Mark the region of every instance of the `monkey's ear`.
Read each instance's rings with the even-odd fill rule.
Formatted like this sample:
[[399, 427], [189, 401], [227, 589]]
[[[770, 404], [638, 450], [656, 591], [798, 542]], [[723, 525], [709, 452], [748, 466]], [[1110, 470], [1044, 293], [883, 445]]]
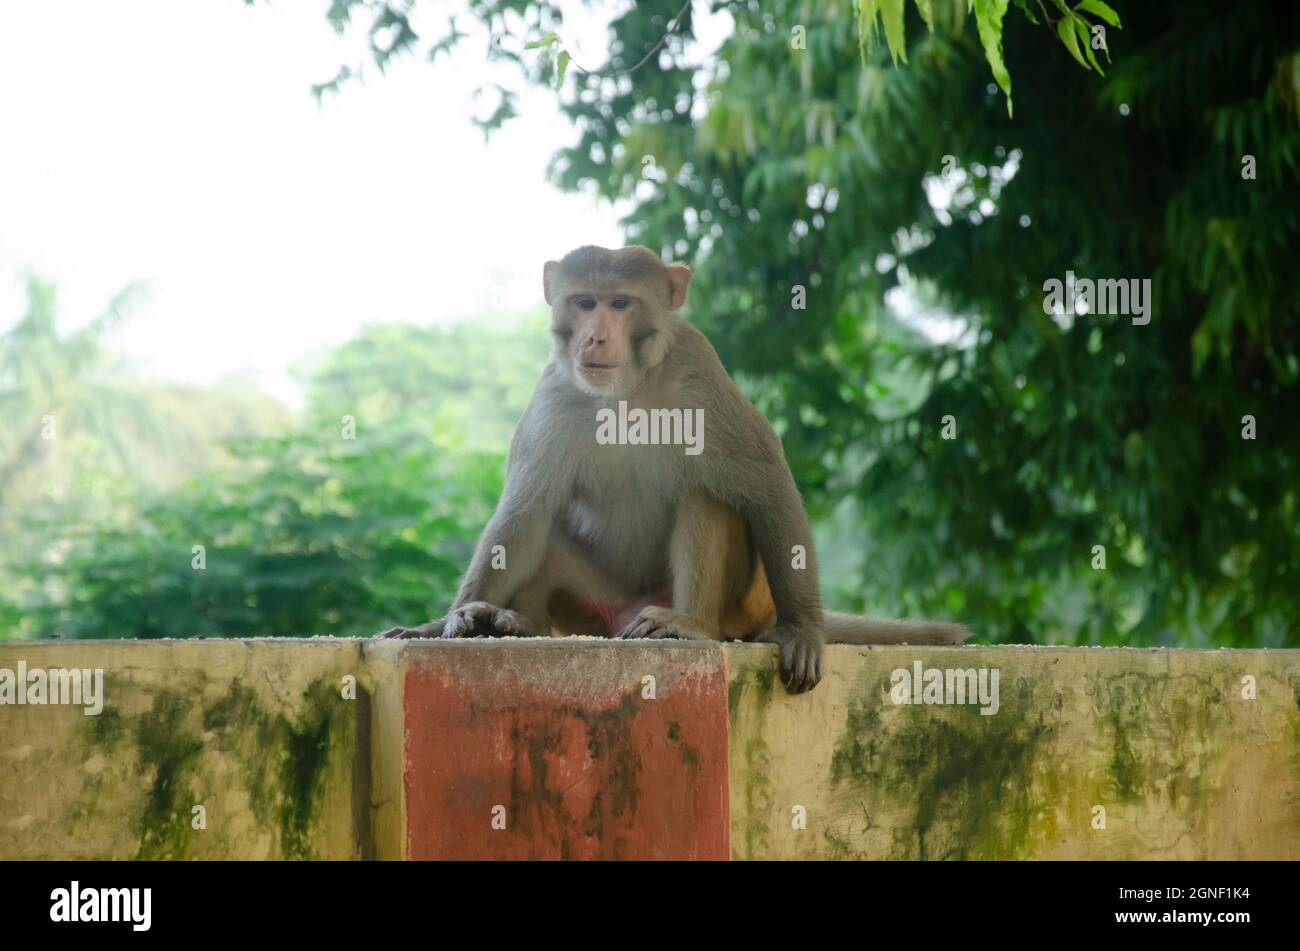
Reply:
[[679, 264], [673, 264], [666, 267], [669, 285], [668, 310], [678, 310], [685, 302], [689, 285], [692, 275], [691, 269], [685, 265]]
[[543, 279], [544, 299], [548, 305], [553, 305], [553, 297], [556, 293], [561, 266], [559, 261], [549, 261], [544, 264]]

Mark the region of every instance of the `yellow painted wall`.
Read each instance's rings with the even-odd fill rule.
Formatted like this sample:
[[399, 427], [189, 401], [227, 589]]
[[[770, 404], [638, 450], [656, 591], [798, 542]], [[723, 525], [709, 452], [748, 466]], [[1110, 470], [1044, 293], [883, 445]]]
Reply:
[[[1300, 651], [1191, 651], [1012, 647], [924, 648], [828, 647], [829, 674], [809, 696], [789, 697], [772, 677], [774, 648], [740, 645], [726, 648], [731, 717], [732, 855], [738, 858], [992, 859], [1045, 858], [1187, 859], [1300, 858]], [[996, 714], [981, 715], [976, 705], [895, 704], [891, 674], [920, 660], [925, 668], [998, 669], [1000, 702]], [[1255, 678], [1256, 699], [1245, 699], [1247, 676]]]
[[[372, 714], [369, 692], [362, 686], [355, 700], [343, 700], [344, 676], [360, 674], [360, 649], [357, 640], [284, 640], [0, 642], [0, 666], [104, 669], [104, 710], [94, 717], [73, 706], [0, 706], [0, 858], [353, 858], [370, 844], [370, 761], [358, 757], [357, 730]], [[206, 829], [194, 829], [196, 804], [205, 808]]]
[[[1187, 651], [1051, 648], [828, 648], [826, 680], [810, 694], [789, 697], [775, 678], [775, 648], [755, 645], [699, 646], [722, 654], [728, 684], [729, 748], [699, 751], [729, 762], [731, 853], [735, 858], [1300, 858], [1300, 651]], [[0, 858], [401, 858], [406, 848], [404, 683], [410, 660], [404, 643], [325, 639], [0, 642], [0, 668], [103, 668], [105, 710], [92, 718], [73, 706], [0, 706]], [[984, 717], [976, 705], [895, 704], [889, 695], [893, 670], [923, 668], [998, 670], [998, 710]], [[583, 704], [581, 651], [554, 644], [556, 707]], [[596, 650], [670, 651], [672, 644], [595, 646]], [[193, 828], [193, 806], [205, 807], [207, 829]]]

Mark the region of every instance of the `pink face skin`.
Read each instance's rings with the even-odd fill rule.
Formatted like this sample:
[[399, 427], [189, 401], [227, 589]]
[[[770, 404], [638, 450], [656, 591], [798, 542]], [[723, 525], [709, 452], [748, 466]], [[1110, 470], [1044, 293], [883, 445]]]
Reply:
[[596, 389], [605, 390], [617, 381], [632, 356], [629, 334], [633, 318], [640, 309], [640, 301], [628, 295], [620, 294], [603, 295], [577, 294], [569, 298], [569, 305], [574, 316], [574, 336], [571, 353], [574, 367], [580, 377]]
[[646, 352], [639, 345], [657, 334], [652, 314], [641, 298], [625, 292], [603, 293], [576, 291], [566, 295], [554, 332], [563, 346], [575, 383], [584, 391], [595, 396], [627, 396], [638, 388], [648, 367], [642, 362]]
[[[643, 248], [634, 251], [649, 257], [653, 264], [638, 277], [619, 279], [597, 269], [595, 274], [567, 274], [560, 262], [547, 262], [544, 271], [544, 289], [547, 302], [552, 306], [552, 333], [574, 384], [586, 394], [604, 398], [629, 396], [639, 388], [649, 371], [662, 360], [670, 344], [671, 328], [665, 321], [665, 313], [683, 306], [691, 270], [681, 265], [662, 265]], [[590, 249], [603, 254], [633, 254], [634, 248], [618, 252]]]

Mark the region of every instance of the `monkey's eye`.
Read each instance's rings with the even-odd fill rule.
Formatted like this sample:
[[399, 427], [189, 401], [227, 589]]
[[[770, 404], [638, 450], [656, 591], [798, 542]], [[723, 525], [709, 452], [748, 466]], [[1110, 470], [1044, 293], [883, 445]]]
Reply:
[[594, 310], [597, 306], [597, 302], [595, 298], [587, 297], [578, 298], [576, 302], [579, 309], [586, 311]]
[[623, 310], [630, 306], [630, 302], [628, 299], [619, 297], [614, 299], [612, 302], [612, 307], [616, 310]]

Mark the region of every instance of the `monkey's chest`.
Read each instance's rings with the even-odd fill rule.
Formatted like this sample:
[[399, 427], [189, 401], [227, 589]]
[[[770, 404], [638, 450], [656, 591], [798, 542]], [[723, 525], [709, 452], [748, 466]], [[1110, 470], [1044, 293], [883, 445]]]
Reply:
[[[669, 581], [669, 551], [678, 500], [676, 471], [656, 463], [653, 450], [638, 457], [628, 451], [620, 458], [599, 459], [582, 474], [560, 522], [571, 539], [592, 557], [600, 569], [634, 596], [662, 589]], [[626, 450], [639, 447], [606, 447]]]

